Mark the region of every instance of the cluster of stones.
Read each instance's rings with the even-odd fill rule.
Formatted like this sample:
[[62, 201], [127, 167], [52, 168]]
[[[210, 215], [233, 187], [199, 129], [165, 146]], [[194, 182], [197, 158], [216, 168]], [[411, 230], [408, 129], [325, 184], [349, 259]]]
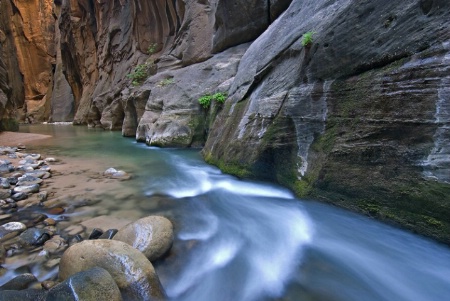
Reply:
[[[47, 201], [48, 193], [41, 190], [44, 180], [51, 177], [51, 167], [48, 165], [57, 161], [55, 158], [46, 158], [41, 160], [41, 154], [29, 154], [19, 151], [23, 148], [0, 147], [0, 153], [9, 159], [0, 159], [0, 224], [0, 242], [2, 243], [0, 247], [0, 264], [4, 262], [5, 256], [12, 256], [21, 251], [20, 245], [27, 248], [33, 248], [41, 246], [54, 236], [56, 229], [55, 227], [56, 221], [44, 214], [38, 213], [29, 213], [24, 209], [34, 206], [38, 206]], [[10, 160], [18, 160], [19, 165], [14, 166]], [[49, 248], [46, 252], [55, 252], [57, 248]]]
[[[173, 225], [167, 218], [159, 216], [149, 216], [127, 224], [119, 229], [105, 229], [99, 222], [99, 228], [95, 228], [88, 237], [78, 234], [71, 235], [67, 232], [71, 227], [60, 229], [56, 227], [60, 220], [65, 221], [63, 214], [65, 208], [48, 205], [47, 193], [40, 188], [45, 187], [44, 181], [52, 176], [49, 164], [58, 161], [52, 158], [41, 160], [40, 155], [20, 153], [17, 148], [2, 147], [0, 153], [11, 159], [20, 160], [17, 168], [8, 160], [0, 160], [1, 179], [0, 248], [0, 276], [8, 270], [1, 266], [11, 258], [25, 252], [46, 261], [44, 267], [57, 271], [59, 267], [58, 279], [40, 281], [31, 273], [21, 274], [0, 287], [0, 300], [81, 300], [85, 301], [96, 300], [165, 300], [165, 293], [151, 262], [161, 258], [170, 250], [173, 240]], [[109, 169], [102, 174], [106, 177], [122, 180], [130, 177], [126, 172]], [[84, 206], [91, 203], [74, 199], [72, 206]], [[43, 213], [37, 213], [38, 210], [28, 210], [36, 207], [41, 208]], [[45, 212], [54, 217], [49, 219]]]

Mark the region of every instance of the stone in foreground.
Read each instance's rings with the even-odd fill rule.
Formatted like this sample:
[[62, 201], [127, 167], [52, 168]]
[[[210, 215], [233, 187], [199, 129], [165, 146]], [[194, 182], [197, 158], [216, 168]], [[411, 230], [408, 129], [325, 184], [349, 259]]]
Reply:
[[114, 236], [114, 240], [122, 241], [132, 246], [142, 252], [150, 261], [154, 261], [162, 256], [169, 250], [172, 245], [173, 239], [173, 227], [171, 222], [167, 218], [160, 216], [149, 216], [127, 225], [123, 228]]
[[61, 259], [59, 271], [59, 279], [65, 280], [74, 274], [83, 271], [96, 267], [100, 267], [108, 271], [121, 291], [124, 300], [164, 300], [164, 292], [153, 266], [143, 254], [129, 245], [125, 243], [114, 240], [86, 240], [70, 247], [63, 255]]
[[121, 301], [122, 299], [120, 291], [111, 275], [103, 268], [96, 267], [85, 271], [78, 272], [59, 284], [50, 289], [46, 301], [56, 301], [65, 300], [76, 301], [80, 300], [85, 301]]

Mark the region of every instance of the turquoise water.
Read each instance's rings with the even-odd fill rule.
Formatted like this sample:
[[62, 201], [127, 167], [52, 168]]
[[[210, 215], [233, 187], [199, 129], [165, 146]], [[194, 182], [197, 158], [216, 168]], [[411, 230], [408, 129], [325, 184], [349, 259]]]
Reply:
[[[53, 135], [52, 139], [42, 140], [30, 148], [46, 148], [50, 154], [76, 157], [96, 158], [100, 165], [117, 166], [133, 173], [135, 177], [125, 185], [134, 192], [133, 205], [145, 214], [163, 214], [174, 222], [176, 237], [171, 255], [164, 260], [155, 264], [170, 300], [225, 301], [281, 300], [318, 301], [437, 301], [450, 299], [450, 248], [361, 216], [320, 203], [296, 199], [290, 191], [274, 184], [245, 181], [223, 174], [217, 169], [204, 163], [197, 149], [168, 149], [150, 148], [131, 139], [121, 138], [120, 133], [69, 126], [40, 125], [36, 126], [22, 126], [20, 131]], [[112, 201], [100, 203], [112, 214], [128, 201]]]

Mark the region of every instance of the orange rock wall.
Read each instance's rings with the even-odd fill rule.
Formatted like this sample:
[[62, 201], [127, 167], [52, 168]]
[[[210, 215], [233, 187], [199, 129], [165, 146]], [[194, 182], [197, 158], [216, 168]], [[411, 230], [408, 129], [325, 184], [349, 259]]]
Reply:
[[53, 1], [49, 0], [15, 0], [11, 2], [12, 6], [11, 25], [20, 71], [23, 76], [25, 91], [25, 115], [21, 117], [30, 122], [34, 122], [47, 121], [50, 115], [50, 103], [53, 80], [53, 67], [55, 63], [56, 52], [55, 43], [55, 16], [53, 12]]

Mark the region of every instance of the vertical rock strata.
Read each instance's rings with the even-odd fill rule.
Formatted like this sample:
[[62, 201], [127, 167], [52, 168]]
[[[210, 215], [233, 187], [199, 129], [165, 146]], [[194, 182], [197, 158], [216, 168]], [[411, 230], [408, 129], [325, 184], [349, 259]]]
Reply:
[[22, 107], [24, 103], [24, 90], [22, 78], [19, 70], [16, 52], [13, 37], [13, 30], [11, 18], [13, 8], [12, 7], [10, 1], [0, 1], [0, 130], [18, 130], [18, 112], [17, 108]]
[[[277, 181], [292, 188], [301, 196], [317, 198], [388, 221], [393, 221], [405, 227], [448, 243], [450, 235], [449, 135], [448, 102], [449, 80], [450, 2], [441, 0], [411, 0], [400, 3], [385, 0], [371, 1], [304, 1], [294, 0], [286, 12], [269, 27], [250, 47], [241, 60], [239, 69], [229, 91], [230, 96], [223, 111], [214, 123], [203, 152], [208, 161], [231, 173]], [[314, 30], [313, 43], [308, 46], [302, 45], [302, 34]]]
[[[121, 131], [124, 136], [134, 136], [150, 145], [184, 147], [205, 145], [203, 153], [207, 161], [237, 175], [276, 181], [292, 188], [300, 196], [318, 198], [381, 219], [397, 223], [450, 244], [450, 103], [450, 3], [446, 0], [365, 1], [287, 0], [243, 1], [212, 0], [208, 1], [74, 0], [58, 1], [34, 0], [30, 1], [0, 1], [0, 115], [3, 129], [15, 124], [10, 117], [21, 107], [28, 121], [67, 121]], [[197, 98], [219, 92], [229, 94], [225, 104], [212, 103], [210, 109], [203, 109]], [[128, 76], [137, 67], [145, 67], [148, 73], [133, 86]], [[302, 35], [314, 31], [312, 45], [302, 45]]]
[[55, 17], [53, 13], [53, 1], [49, 0], [39, 0], [25, 1], [10, 1], [12, 8], [10, 17], [13, 36], [20, 70], [23, 76], [23, 80], [25, 89], [25, 104], [26, 120], [30, 122], [38, 122], [47, 121], [50, 116], [50, 102], [53, 83], [53, 67], [55, 63], [55, 58], [56, 50], [54, 41], [55, 23]]

